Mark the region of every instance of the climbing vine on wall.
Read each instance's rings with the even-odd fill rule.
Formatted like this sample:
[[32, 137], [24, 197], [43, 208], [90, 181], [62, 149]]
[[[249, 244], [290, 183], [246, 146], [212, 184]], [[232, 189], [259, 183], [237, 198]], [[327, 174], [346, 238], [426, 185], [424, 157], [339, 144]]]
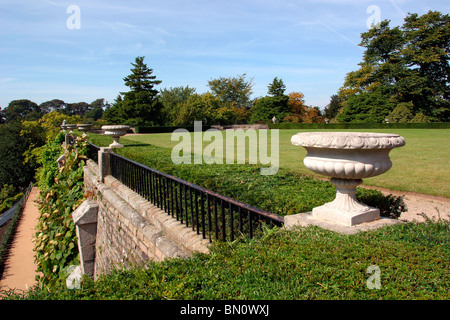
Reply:
[[69, 265], [79, 264], [77, 241], [75, 228], [72, 217], [73, 211], [82, 203], [84, 191], [83, 173], [87, 152], [87, 142], [85, 136], [76, 138], [76, 144], [67, 146], [65, 153], [65, 158], [62, 162], [62, 166], [58, 169], [57, 160], [64, 152], [60, 146], [61, 138], [59, 135], [55, 141], [49, 142], [37, 151], [41, 168], [37, 175], [40, 192], [39, 203], [40, 214], [35, 241], [35, 256], [38, 266], [37, 271], [41, 273], [39, 280], [40, 284], [50, 287], [54, 287], [62, 283], [66, 275], [65, 270]]

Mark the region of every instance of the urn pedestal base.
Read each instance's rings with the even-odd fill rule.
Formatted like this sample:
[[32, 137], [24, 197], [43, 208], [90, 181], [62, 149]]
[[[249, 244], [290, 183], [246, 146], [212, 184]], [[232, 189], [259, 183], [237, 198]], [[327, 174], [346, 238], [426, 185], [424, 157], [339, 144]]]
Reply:
[[362, 179], [346, 179], [332, 178], [331, 181], [336, 187], [336, 197], [333, 201], [312, 209], [312, 215], [316, 218], [333, 222], [348, 226], [353, 226], [361, 223], [374, 221], [380, 219], [380, 210], [360, 203], [356, 198], [356, 187], [362, 183]]
[[362, 212], [347, 212], [335, 209], [335, 208], [325, 206], [321, 206], [313, 209], [312, 214], [314, 217], [323, 220], [330, 221], [344, 225], [349, 226], [354, 226], [362, 223], [374, 221], [380, 219], [380, 213], [379, 209], [375, 208], [370, 208], [369, 210]]
[[123, 144], [119, 143], [119, 137], [113, 137], [113, 144], [112, 142], [109, 146], [109, 148], [120, 148], [124, 147]]
[[284, 227], [287, 229], [292, 229], [298, 226], [304, 227], [311, 226], [311, 225], [320, 227], [324, 229], [336, 232], [343, 234], [354, 234], [366, 231], [373, 230], [389, 225], [404, 223], [400, 220], [393, 219], [385, 217], [381, 217], [380, 219], [351, 226], [336, 223], [332, 221], [315, 218], [312, 214], [312, 212], [304, 212], [306, 213], [301, 213], [285, 216]]

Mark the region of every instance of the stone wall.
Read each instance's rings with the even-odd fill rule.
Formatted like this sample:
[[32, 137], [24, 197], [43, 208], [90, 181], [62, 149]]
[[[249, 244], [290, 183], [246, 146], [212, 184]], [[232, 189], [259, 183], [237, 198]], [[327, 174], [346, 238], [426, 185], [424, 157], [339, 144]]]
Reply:
[[[106, 273], [113, 267], [122, 267], [126, 268], [138, 264], [143, 264], [150, 259], [159, 261], [169, 257], [179, 257], [186, 258], [191, 256], [194, 251], [208, 253], [208, 241], [203, 239], [195, 232], [185, 226], [122, 184], [109, 174], [102, 179], [98, 176], [99, 168], [95, 162], [88, 160], [84, 170], [85, 189], [91, 204], [83, 207], [98, 207], [96, 226], [95, 243], [83, 244], [79, 242], [79, 247], [81, 251], [81, 266], [85, 274], [96, 277], [101, 274]], [[93, 227], [91, 222], [90, 224], [76, 224], [78, 234], [88, 233], [91, 240]], [[82, 212], [78, 212], [75, 216], [81, 221]], [[83, 250], [89, 253], [83, 256]], [[92, 217], [86, 220], [92, 221]], [[82, 229], [86, 227], [86, 232]]]

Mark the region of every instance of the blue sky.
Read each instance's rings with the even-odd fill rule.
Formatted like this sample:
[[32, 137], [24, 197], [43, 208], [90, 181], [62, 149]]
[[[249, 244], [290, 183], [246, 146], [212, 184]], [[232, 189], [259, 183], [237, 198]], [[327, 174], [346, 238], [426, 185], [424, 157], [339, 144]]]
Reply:
[[[0, 0], [0, 107], [5, 108], [11, 100], [28, 99], [39, 104], [52, 99], [61, 99], [68, 103], [84, 101], [89, 103], [98, 98], [112, 102], [120, 91], [128, 91], [122, 79], [130, 73], [131, 64], [137, 56], [146, 56], [145, 61], [162, 83], [158, 88], [166, 88], [189, 85], [201, 93], [208, 91], [207, 83], [210, 79], [246, 74], [248, 79], [254, 79], [253, 97], [266, 96], [268, 84], [276, 77], [281, 78], [287, 87], [286, 93], [297, 91], [304, 93], [307, 104], [323, 108], [342, 85], [346, 74], [356, 69], [362, 59], [363, 49], [357, 46], [361, 33], [367, 31], [367, 23], [378, 12], [381, 20], [390, 19], [392, 26], [401, 25], [407, 12], [425, 14], [429, 9], [449, 13], [449, 0], [386, 0], [382, 1], [370, 0], [308, 0], [304, 1], [294, 0], [184, 0], [114, 1]], [[79, 20], [72, 20], [74, 12], [66, 9], [72, 5], [79, 7]], [[68, 28], [68, 24], [79, 21], [79, 29]], [[367, 10], [375, 7], [379, 11]]]

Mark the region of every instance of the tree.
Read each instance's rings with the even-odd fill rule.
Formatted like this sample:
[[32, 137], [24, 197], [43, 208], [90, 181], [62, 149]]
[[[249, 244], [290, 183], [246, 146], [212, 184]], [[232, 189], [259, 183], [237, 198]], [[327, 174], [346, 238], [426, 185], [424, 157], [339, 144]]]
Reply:
[[118, 94], [116, 98], [112, 104], [108, 107], [107, 106], [103, 114], [103, 117], [107, 122], [115, 124], [123, 123], [125, 120], [126, 115], [124, 115], [123, 116], [121, 107], [123, 100], [121, 94]]
[[[360, 45], [366, 48], [359, 70], [348, 73], [343, 86], [339, 91], [342, 107], [342, 112], [338, 117], [338, 121], [372, 121], [383, 122], [385, 117], [390, 114], [399, 103], [413, 103], [410, 109], [413, 114], [422, 113], [435, 121], [450, 121], [450, 105], [448, 80], [449, 76], [450, 16], [436, 12], [431, 11], [420, 17], [416, 14], [411, 14], [406, 17], [404, 23], [401, 27], [389, 28], [389, 20], [382, 21], [379, 28], [373, 28], [361, 35], [362, 40]], [[365, 115], [359, 114], [366, 111]]]
[[40, 104], [39, 107], [44, 114], [51, 113], [49, 112], [56, 111], [65, 112], [66, 107], [66, 103], [62, 100], [58, 99], [52, 99], [54, 100], [47, 101]]
[[[413, 103], [415, 107], [415, 113], [422, 113], [441, 121], [450, 121], [450, 89], [449, 85], [450, 71], [450, 14], [443, 15], [439, 12], [434, 11], [430, 11], [419, 17], [418, 14], [411, 14], [406, 17], [403, 29], [407, 45], [403, 50], [404, 58], [408, 67], [414, 69], [417, 77], [426, 89], [422, 92], [412, 97]], [[405, 91], [410, 93], [411, 86]]]
[[60, 126], [65, 119], [67, 123], [73, 124], [82, 123], [82, 117], [77, 115], [75, 116], [69, 116], [65, 114], [60, 111], [55, 110], [42, 116], [38, 121], [39, 125], [42, 127], [45, 132], [47, 140], [54, 139], [61, 130]]
[[330, 97], [330, 103], [325, 107], [324, 112], [324, 117], [330, 119], [332, 119], [336, 117], [339, 112], [339, 111], [341, 108], [341, 99], [340, 99], [338, 94], [335, 94]]
[[65, 113], [69, 115], [83, 115], [91, 109], [91, 107], [88, 103], [84, 102], [79, 102], [77, 103], [72, 103], [66, 104], [66, 111]]
[[181, 105], [182, 104], [187, 102], [191, 96], [195, 94], [196, 89], [188, 86], [184, 87], [179, 85], [178, 87], [170, 88], [169, 89], [165, 88], [161, 90], [160, 95], [160, 100], [163, 105], [163, 108], [161, 112], [162, 124], [170, 126], [174, 124], [176, 118], [179, 112]]
[[[143, 92], [148, 93], [149, 97], [156, 98], [158, 94], [158, 90], [154, 89], [154, 86], [163, 83], [159, 80], [155, 80], [157, 76], [152, 76], [153, 70], [148, 68], [144, 61], [145, 57], [144, 56], [135, 58], [135, 63], [130, 63], [135, 67], [131, 69], [132, 72], [133, 73], [123, 79], [126, 85], [132, 90], [130, 92], [138, 93], [136, 92]], [[124, 92], [125, 96], [128, 94]]]
[[288, 103], [289, 97], [285, 95], [272, 97], [268, 96], [256, 100], [253, 107], [251, 111], [250, 121], [253, 123], [260, 122], [266, 122], [271, 121], [274, 116], [279, 120], [283, 120], [287, 116], [290, 114], [290, 109]]
[[5, 122], [2, 110], [1, 106], [0, 108], [0, 125], [4, 123]]
[[235, 77], [230, 77], [228, 78], [222, 77], [208, 81], [208, 85], [213, 94], [217, 97], [223, 102], [228, 103], [232, 103], [238, 108], [250, 108], [252, 103], [251, 98], [252, 90], [253, 86], [252, 79], [249, 81], [245, 80], [246, 74]]
[[14, 186], [16, 188], [21, 188], [25, 187], [33, 180], [36, 167], [28, 164], [24, 165], [25, 158], [24, 153], [32, 147], [38, 147], [43, 145], [45, 141], [42, 128], [35, 125], [24, 125], [18, 121], [14, 123], [8, 123], [0, 126], [0, 155], [0, 186], [4, 186], [5, 184]]
[[104, 109], [109, 107], [109, 103], [105, 102], [105, 98], [99, 98], [90, 103], [90, 108], [84, 115], [85, 117], [89, 119], [93, 119], [95, 121], [102, 118], [104, 110]]
[[6, 123], [12, 122], [17, 120], [21, 121], [26, 120], [37, 120], [42, 116], [41, 111], [39, 107], [36, 103], [26, 99], [20, 100], [14, 100], [9, 103], [8, 107], [4, 109], [3, 114], [5, 118]]
[[305, 123], [323, 123], [324, 121], [323, 117], [319, 108], [320, 107], [314, 106], [309, 106], [306, 108], [306, 112], [302, 119], [302, 122]]
[[262, 98], [256, 100], [251, 110], [251, 114], [250, 119], [251, 122], [265, 122], [272, 121], [274, 116], [278, 121], [282, 121], [284, 119], [289, 115], [291, 111], [291, 107], [289, 103], [290, 98], [284, 94], [285, 87], [281, 79], [275, 78], [272, 83], [268, 85], [268, 95]]
[[369, 123], [383, 123], [395, 106], [395, 104], [389, 101], [389, 91], [383, 86], [377, 86], [376, 88], [363, 94], [358, 94], [350, 96], [346, 102], [346, 107], [343, 108], [342, 111], [337, 118], [339, 122], [355, 122], [360, 123], [364, 122]]
[[290, 110], [290, 114], [283, 119], [285, 121], [290, 122], [299, 123], [303, 122], [303, 117], [305, 116], [306, 112], [306, 107], [304, 98], [304, 94], [300, 92], [292, 92], [288, 94], [289, 99], [288, 102], [288, 106]]
[[273, 81], [268, 87], [268, 94], [272, 96], [283, 96], [286, 89], [286, 87], [283, 82], [282, 79], [278, 79], [276, 76]]
[[413, 115], [410, 109], [413, 105], [412, 102], [408, 102], [410, 103], [399, 103], [393, 110], [389, 115], [388, 118], [390, 123], [404, 123], [409, 122], [413, 119]]
[[161, 114], [162, 104], [158, 99], [158, 91], [154, 87], [162, 82], [152, 75], [153, 71], [144, 62], [144, 57], [135, 57], [135, 63], [131, 63], [134, 68], [131, 69], [131, 74], [123, 79], [126, 85], [130, 88], [130, 92], [121, 92], [119, 96], [115, 101], [111, 107], [106, 110], [104, 114], [105, 120], [114, 123], [126, 123], [130, 125], [140, 126], [145, 125], [159, 125], [161, 122]]
[[289, 99], [288, 104], [290, 111], [289, 115], [286, 116], [283, 120], [287, 122], [302, 123], [319, 123], [323, 122], [323, 118], [320, 110], [318, 107], [306, 106], [304, 99], [304, 95], [300, 92], [292, 92], [288, 94]]

